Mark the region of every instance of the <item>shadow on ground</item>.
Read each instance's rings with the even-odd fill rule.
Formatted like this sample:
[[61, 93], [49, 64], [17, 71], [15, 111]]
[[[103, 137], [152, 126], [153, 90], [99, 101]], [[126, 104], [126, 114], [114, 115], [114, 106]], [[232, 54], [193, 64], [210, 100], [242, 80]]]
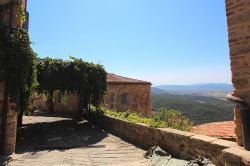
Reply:
[[0, 158], [0, 165], [2, 166], [7, 165], [7, 163], [12, 159], [10, 158], [12, 157], [8, 156], [1, 155]]
[[[82, 120], [62, 119], [57, 121], [37, 123], [31, 123], [24, 125], [18, 129], [17, 138], [17, 142], [16, 153], [19, 154], [23, 153], [28, 152], [36, 153], [37, 151], [46, 150], [56, 150], [63, 151], [68, 149], [77, 148], [88, 148], [92, 147], [95, 148], [99, 148], [96, 144], [106, 137], [107, 137], [107, 133], [105, 131], [98, 128], [86, 121]], [[100, 146], [101, 149], [101, 145]]]

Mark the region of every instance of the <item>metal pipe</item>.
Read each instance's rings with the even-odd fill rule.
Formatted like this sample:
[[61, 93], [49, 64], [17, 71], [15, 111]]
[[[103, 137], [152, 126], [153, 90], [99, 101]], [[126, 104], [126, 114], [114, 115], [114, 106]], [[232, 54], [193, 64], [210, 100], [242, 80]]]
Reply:
[[234, 102], [238, 104], [240, 108], [240, 112], [242, 121], [242, 127], [243, 141], [243, 145], [246, 150], [250, 150], [250, 109], [246, 103], [245, 101], [240, 98], [233, 96], [231, 92], [230, 94], [228, 94], [227, 93], [226, 98], [229, 100]]

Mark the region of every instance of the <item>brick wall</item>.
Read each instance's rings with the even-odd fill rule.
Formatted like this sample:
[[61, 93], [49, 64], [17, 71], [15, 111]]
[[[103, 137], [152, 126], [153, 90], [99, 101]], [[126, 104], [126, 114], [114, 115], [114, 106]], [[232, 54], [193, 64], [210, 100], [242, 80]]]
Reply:
[[230, 52], [231, 65], [232, 75], [232, 81], [235, 88], [235, 95], [245, 100], [250, 107], [250, 0], [226, 0], [226, 8], [227, 16], [228, 32]]
[[[107, 89], [107, 93], [104, 98], [105, 104], [108, 108], [110, 108], [114, 109], [118, 111], [122, 111], [122, 112], [130, 110], [136, 112], [145, 116], [150, 116], [151, 114], [151, 85], [149, 84], [140, 84], [120, 83], [109, 83]], [[123, 102], [124, 98], [126, 98], [125, 101], [124, 100]]]
[[235, 128], [236, 140], [237, 144], [241, 146], [243, 146], [243, 141], [242, 128], [242, 124], [240, 110], [239, 106], [237, 105], [234, 110], [234, 122], [236, 126]]
[[[23, 10], [25, 7], [25, 0], [14, 0], [13, 10], [12, 17], [12, 22], [11, 27], [21, 27], [22, 25], [22, 24], [19, 18], [19, 8], [18, 3], [15, 2], [20, 2], [22, 5]], [[1, 23], [2, 23], [7, 26], [9, 26], [9, 16], [10, 14], [9, 9], [8, 9], [4, 10], [4, 11], [0, 13], [0, 17]], [[7, 3], [11, 1], [7, 0], [0, 0], [0, 5], [6, 4]]]
[[4, 153], [6, 154], [10, 154], [15, 152], [16, 140], [17, 123], [17, 114], [18, 116], [16, 109], [16, 105], [14, 103], [10, 103], [8, 104], [9, 106], [7, 116], [6, 137], [5, 148]]
[[[17, 115], [16, 106], [14, 103], [10, 103], [9, 101], [8, 106], [7, 119], [6, 126], [5, 141], [4, 154], [8, 154], [7, 155], [12, 153], [15, 152], [16, 139], [17, 121]], [[1, 124], [1, 128], [5, 126], [2, 126], [2, 111], [3, 105], [4, 87], [4, 81], [0, 81], [0, 115], [1, 115], [0, 119]], [[2, 135], [1, 131], [0, 130], [0, 135]]]
[[[16, 137], [17, 123], [17, 118], [16, 105], [13, 103], [8, 102], [8, 110], [6, 120], [6, 124], [5, 126], [2, 126], [2, 121], [3, 117], [2, 112], [3, 99], [4, 89], [4, 81], [0, 80], [0, 120], [1, 124], [0, 129], [2, 129], [2, 127], [5, 127], [6, 129], [5, 137], [5, 141], [4, 143], [5, 147], [0, 147], [4, 149], [4, 154], [8, 154], [7, 155], [12, 153], [15, 152]], [[4, 10], [0, 12], [0, 20], [3, 25], [8, 26], [10, 25], [9, 20], [10, 15], [12, 14], [12, 18], [11, 27], [21, 27], [21, 21], [19, 17], [20, 12], [19, 11], [19, 5], [15, 2], [19, 2], [21, 3], [23, 8], [25, 7], [25, 0], [14, 0], [13, 11], [14, 12], [10, 13], [9, 9]], [[9, 2], [11, 2], [7, 0], [0, 0], [0, 5], [3, 5]], [[0, 135], [2, 134], [0, 131]], [[0, 140], [1, 142], [3, 141], [1, 140]]]
[[[235, 89], [233, 95], [242, 98], [250, 107], [250, 0], [226, 0], [226, 9], [228, 29], [229, 44], [230, 50], [230, 55], [232, 75], [232, 81]], [[234, 122], [235, 120], [236, 127], [235, 131], [237, 136], [237, 143], [242, 146], [242, 131], [240, 115], [240, 110], [237, 106], [235, 109], [235, 117]]]

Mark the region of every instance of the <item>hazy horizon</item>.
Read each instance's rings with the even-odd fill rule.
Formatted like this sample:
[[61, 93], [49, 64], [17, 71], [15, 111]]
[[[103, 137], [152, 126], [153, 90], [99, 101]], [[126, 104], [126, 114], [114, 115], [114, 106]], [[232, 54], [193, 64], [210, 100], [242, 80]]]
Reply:
[[173, 86], [171, 85], [176, 86], [188, 86], [192, 85], [190, 86], [195, 85], [210, 84], [221, 84], [234, 85], [232, 83], [220, 82], [206, 82], [202, 83], [196, 83], [184, 84], [186, 83], [180, 84], [166, 84], [152, 85], [152, 87], [161, 86], [167, 86], [165, 85], [169, 86]]

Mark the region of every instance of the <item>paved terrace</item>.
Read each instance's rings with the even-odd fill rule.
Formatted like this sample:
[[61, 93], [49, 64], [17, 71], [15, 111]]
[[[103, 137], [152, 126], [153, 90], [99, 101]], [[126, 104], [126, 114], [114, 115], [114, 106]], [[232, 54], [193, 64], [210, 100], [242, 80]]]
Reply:
[[95, 127], [86, 121], [77, 121], [67, 118], [54, 117], [34, 116], [24, 117], [24, 126], [19, 130], [18, 135], [17, 150], [16, 154], [12, 155], [8, 165], [13, 166], [51, 166], [82, 165], [87, 165], [91, 166], [102, 165], [133, 165], [138, 166], [143, 165], [147, 165], [147, 161], [143, 156], [144, 150], [136, 147], [122, 140], [115, 136]]

